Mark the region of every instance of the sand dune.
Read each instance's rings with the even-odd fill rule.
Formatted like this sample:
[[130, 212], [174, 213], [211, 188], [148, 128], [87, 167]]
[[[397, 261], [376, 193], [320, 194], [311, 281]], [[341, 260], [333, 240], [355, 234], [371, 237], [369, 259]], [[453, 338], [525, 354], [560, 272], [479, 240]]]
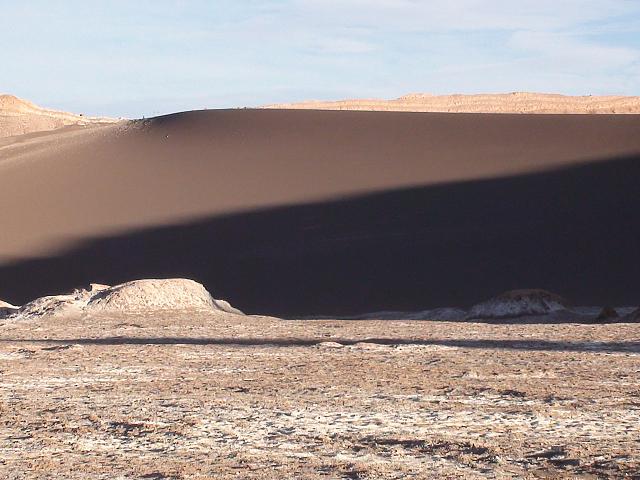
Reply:
[[640, 260], [636, 243], [640, 227], [635, 219], [640, 204], [636, 182], [640, 167], [640, 115], [499, 115], [259, 110], [221, 110], [183, 113], [89, 130], [68, 130], [18, 137], [0, 148], [0, 297], [15, 303], [96, 281], [113, 285], [134, 278], [186, 277], [199, 281], [246, 312], [280, 315], [355, 314], [378, 310], [421, 310], [443, 306], [469, 306], [507, 289], [544, 288], [572, 298], [579, 304], [638, 305], [640, 300], [632, 286]]
[[640, 114], [640, 97], [622, 96], [567, 96], [563, 95], [521, 92], [514, 92], [506, 94], [446, 95], [414, 94], [407, 95], [391, 100], [369, 99], [352, 99], [336, 101], [309, 101], [296, 103], [268, 105], [263, 108], [290, 109], [339, 110], [382, 111], [431, 112], [472, 113], [584, 114]]
[[86, 117], [82, 115], [42, 108], [30, 102], [11, 95], [0, 94], [0, 138], [9, 137], [29, 133], [53, 130], [66, 126], [83, 126], [107, 124], [116, 122], [119, 120], [102, 117]]
[[182, 113], [88, 131], [70, 131], [23, 138], [0, 149], [0, 203], [11, 207], [0, 210], [0, 224], [9, 227], [0, 241], [0, 259], [28, 257], [63, 248], [80, 239], [142, 227], [172, 224], [217, 215], [341, 198], [393, 189], [520, 175], [640, 153], [640, 116], [563, 117], [497, 116], [347, 112], [297, 112], [254, 110], [220, 110]]

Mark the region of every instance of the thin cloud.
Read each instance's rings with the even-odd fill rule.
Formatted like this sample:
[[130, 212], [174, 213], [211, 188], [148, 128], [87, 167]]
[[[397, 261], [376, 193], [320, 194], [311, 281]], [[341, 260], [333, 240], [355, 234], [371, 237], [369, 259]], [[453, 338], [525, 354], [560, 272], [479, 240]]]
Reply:
[[517, 2], [510, 0], [458, 0], [454, 2], [447, 0], [433, 0], [428, 2], [405, 0], [293, 0], [292, 7], [298, 14], [324, 21], [331, 21], [338, 25], [349, 23], [363, 24], [385, 29], [421, 31], [492, 30], [511, 30], [532, 29], [555, 30], [618, 17], [638, 14], [640, 10], [639, 2], [620, 0], [564, 0], [560, 2], [553, 0], [521, 0]]
[[519, 51], [533, 55], [543, 66], [557, 72], [586, 73], [593, 73], [612, 70], [620, 71], [632, 67], [640, 58], [640, 50], [621, 46], [602, 45], [570, 36], [560, 34], [525, 31], [526, 32], [516, 32], [511, 38], [509, 44]]
[[530, 90], [576, 94], [591, 93], [640, 94], [640, 2], [633, 0], [423, 0], [183, 0], [141, 0], [137, 2], [114, 0], [108, 4], [71, 0], [54, 5], [43, 0], [5, 3], [0, 19], [5, 63], [12, 66], [0, 71], [0, 89], [52, 107], [76, 110], [91, 114], [139, 116], [184, 109], [293, 101], [307, 98], [328, 99], [365, 96], [396, 97], [408, 92], [465, 93]]

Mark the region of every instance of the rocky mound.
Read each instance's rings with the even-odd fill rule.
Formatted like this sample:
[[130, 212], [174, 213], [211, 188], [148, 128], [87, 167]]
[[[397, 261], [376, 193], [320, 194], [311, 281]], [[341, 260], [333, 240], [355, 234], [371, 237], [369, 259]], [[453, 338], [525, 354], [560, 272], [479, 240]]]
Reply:
[[149, 279], [132, 281], [112, 287], [107, 285], [93, 284], [87, 289], [78, 289], [69, 294], [40, 297], [19, 308], [11, 306], [11, 310], [6, 312], [17, 318], [31, 318], [43, 316], [56, 316], [77, 313], [136, 313], [153, 312], [161, 310], [218, 311], [237, 314], [244, 314], [225, 301], [213, 299], [203, 285], [187, 279]]
[[44, 109], [30, 102], [23, 100], [12, 95], [0, 95], [0, 138], [29, 133], [43, 131], [47, 131], [71, 125], [81, 125], [115, 123], [117, 120], [108, 118], [88, 117], [81, 115], [60, 111]]
[[539, 114], [601, 114], [640, 113], [640, 97], [622, 96], [571, 96], [524, 92], [513, 92], [504, 94], [447, 95], [411, 94], [391, 100], [367, 99], [358, 99], [334, 101], [310, 101], [298, 103], [269, 105], [262, 108], [293, 109], [338, 110], [388, 111], [465, 113], [516, 113]]
[[517, 290], [509, 291], [474, 306], [470, 309], [467, 319], [498, 319], [515, 318], [525, 316], [544, 315], [563, 310], [568, 306], [568, 302], [560, 296], [544, 290], [536, 289], [529, 289], [525, 290]]
[[129, 282], [102, 290], [91, 297], [87, 303], [86, 310], [92, 312], [102, 311], [115, 312], [134, 312], [164, 310], [180, 310], [185, 309], [203, 311], [217, 310], [232, 313], [241, 313], [226, 302], [213, 299], [209, 292], [200, 284], [194, 281], [186, 279], [148, 279]]
[[24, 305], [15, 313], [21, 317], [26, 318], [30, 318], [44, 316], [54, 316], [81, 312], [84, 304], [82, 296], [75, 294], [47, 296], [36, 299]]
[[85, 307], [92, 296], [101, 291], [110, 287], [106, 285], [96, 284], [91, 284], [87, 289], [77, 289], [69, 294], [56, 295], [41, 297], [29, 302], [13, 312], [23, 318], [30, 318], [44, 316], [53, 316], [74, 313], [80, 313]]

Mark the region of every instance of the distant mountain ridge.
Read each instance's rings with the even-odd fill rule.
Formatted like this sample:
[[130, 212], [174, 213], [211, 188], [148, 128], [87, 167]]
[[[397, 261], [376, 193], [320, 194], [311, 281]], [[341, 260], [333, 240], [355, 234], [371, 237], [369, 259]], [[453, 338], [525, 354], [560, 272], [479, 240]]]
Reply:
[[117, 119], [102, 117], [86, 117], [82, 115], [61, 111], [46, 109], [12, 95], [0, 94], [0, 138], [42, 131], [47, 131], [71, 125], [85, 125], [115, 123]]
[[262, 108], [283, 109], [348, 110], [375, 111], [435, 112], [462, 113], [515, 113], [538, 114], [640, 114], [640, 96], [570, 96], [555, 94], [519, 92], [500, 94], [481, 94], [465, 95], [461, 94], [445, 95], [434, 95], [422, 93], [408, 94], [392, 100], [368, 99], [350, 99], [335, 101], [307, 101], [303, 102], [266, 105]]

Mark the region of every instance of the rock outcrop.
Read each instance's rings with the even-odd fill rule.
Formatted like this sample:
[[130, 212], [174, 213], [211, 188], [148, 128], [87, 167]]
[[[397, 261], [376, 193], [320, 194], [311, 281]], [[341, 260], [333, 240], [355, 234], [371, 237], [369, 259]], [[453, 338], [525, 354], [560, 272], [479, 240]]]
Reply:
[[18, 309], [15, 313], [24, 318], [30, 318], [44, 316], [54, 316], [81, 312], [93, 295], [105, 289], [110, 287], [106, 285], [96, 284], [91, 283], [88, 288], [77, 289], [69, 294], [56, 295], [41, 297], [29, 302]]
[[526, 316], [544, 315], [567, 309], [568, 302], [560, 296], [544, 290], [536, 289], [528, 289], [526, 290], [515, 290], [506, 292], [486, 301], [476, 305], [471, 308], [467, 317], [469, 320], [478, 319], [501, 319], [514, 318]]
[[25, 304], [15, 313], [23, 318], [30, 318], [44, 316], [54, 316], [81, 312], [84, 304], [83, 298], [75, 294], [69, 294], [67, 295], [57, 295], [41, 297]]
[[163, 310], [216, 311], [243, 315], [240, 310], [233, 308], [227, 301], [214, 299], [202, 284], [186, 279], [147, 279], [133, 281], [111, 287], [107, 285], [93, 284], [87, 289], [78, 289], [70, 294], [41, 297], [30, 302], [19, 308], [13, 307], [9, 313], [18, 318], [31, 318], [43, 316], [54, 316], [78, 313], [151, 313]]
[[176, 310], [185, 309], [203, 311], [217, 310], [232, 313], [241, 313], [226, 302], [214, 299], [202, 285], [194, 281], [185, 279], [148, 279], [133, 281], [102, 290], [91, 297], [87, 303], [86, 310], [92, 312], [102, 311], [111, 312], [138, 312], [162, 310]]
[[105, 124], [114, 123], [119, 120], [107, 118], [91, 117], [60, 111], [46, 109], [12, 95], [0, 94], [0, 138], [36, 132], [52, 130], [66, 126], [75, 125]]

